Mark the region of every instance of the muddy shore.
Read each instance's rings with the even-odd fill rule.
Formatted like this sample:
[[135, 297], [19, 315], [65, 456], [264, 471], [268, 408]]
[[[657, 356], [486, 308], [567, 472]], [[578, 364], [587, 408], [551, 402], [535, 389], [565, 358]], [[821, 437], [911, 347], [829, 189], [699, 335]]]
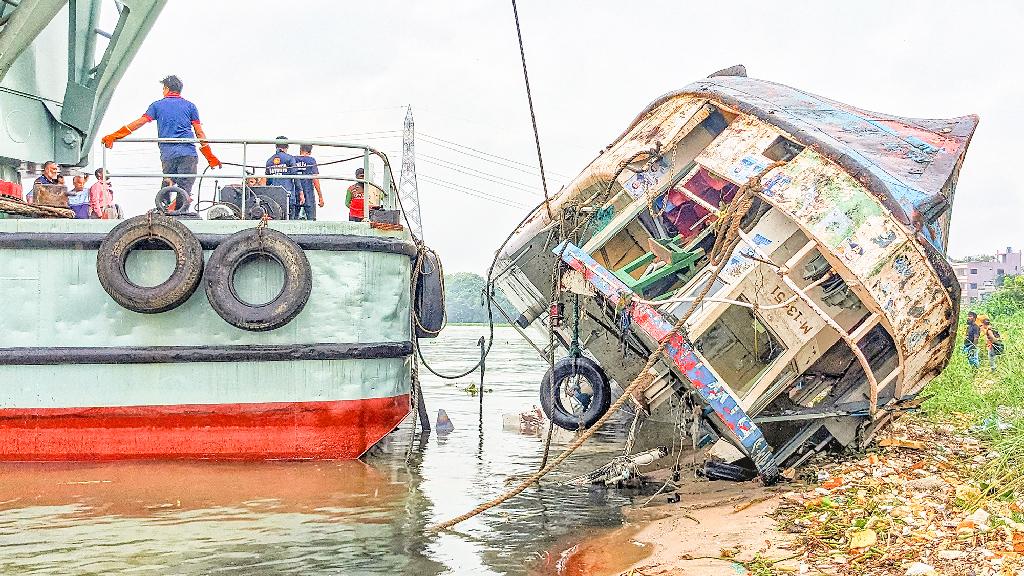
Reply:
[[[1001, 457], [964, 429], [912, 420], [893, 424], [865, 453], [820, 456], [801, 469], [795, 481], [766, 489], [756, 481], [744, 483], [684, 479], [671, 494], [659, 494], [646, 507], [639, 504], [625, 508], [626, 527], [594, 537], [562, 551], [558, 575], [629, 576], [733, 576], [739, 574], [773, 575], [794, 573], [937, 576], [944, 575], [996, 576], [1024, 574], [1024, 500], [1000, 482], [978, 483]], [[652, 483], [664, 482], [665, 471], [652, 473]]]
[[[770, 515], [778, 506], [781, 492], [780, 488], [764, 488], [756, 482], [742, 483], [696, 479], [690, 470], [690, 479], [681, 480], [678, 491], [656, 495], [647, 506], [625, 507], [626, 526], [593, 537], [563, 550], [555, 573], [567, 576], [599, 576], [625, 574], [633, 576], [662, 576], [683, 575], [732, 576], [746, 572], [745, 563], [766, 560], [772, 561], [794, 556], [793, 552], [784, 548], [792, 545], [793, 536], [780, 531]], [[651, 481], [657, 483], [668, 475], [667, 469], [651, 473]], [[667, 502], [678, 494], [679, 502]], [[788, 564], [779, 562], [780, 568]]]

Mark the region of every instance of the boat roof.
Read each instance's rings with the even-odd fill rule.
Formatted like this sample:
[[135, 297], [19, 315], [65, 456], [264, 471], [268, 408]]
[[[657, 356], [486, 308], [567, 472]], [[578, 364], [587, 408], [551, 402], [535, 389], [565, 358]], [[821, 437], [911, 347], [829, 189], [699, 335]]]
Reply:
[[[677, 96], [689, 94], [710, 98], [740, 112], [752, 115], [785, 131], [797, 141], [837, 163], [875, 194], [887, 209], [907, 225], [913, 225], [919, 214], [929, 215], [948, 211], [952, 201], [953, 184], [970, 140], [979, 121], [976, 115], [945, 119], [926, 119], [906, 118], [868, 111], [781, 84], [747, 77], [744, 66], [734, 66], [661, 97], [653, 103], [634, 121], [633, 126], [661, 104]], [[927, 229], [921, 231], [929, 243], [944, 253], [946, 242], [943, 230]]]

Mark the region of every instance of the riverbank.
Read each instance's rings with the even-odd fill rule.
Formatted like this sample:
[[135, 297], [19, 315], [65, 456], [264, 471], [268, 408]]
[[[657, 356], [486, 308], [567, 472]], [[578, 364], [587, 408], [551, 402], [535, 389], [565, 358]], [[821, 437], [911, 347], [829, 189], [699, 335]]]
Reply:
[[748, 484], [691, 481], [680, 494], [681, 502], [626, 510], [629, 543], [649, 551], [649, 555], [627, 567], [602, 573], [632, 576], [827, 574], [904, 575], [911, 576], [1024, 574], [1024, 408], [1024, 312], [1003, 309], [992, 313], [1008, 347], [995, 370], [971, 368], [959, 350], [945, 371], [923, 393], [927, 398], [920, 412], [904, 416], [885, 429], [865, 452], [817, 457], [801, 468], [795, 481], [772, 488]]

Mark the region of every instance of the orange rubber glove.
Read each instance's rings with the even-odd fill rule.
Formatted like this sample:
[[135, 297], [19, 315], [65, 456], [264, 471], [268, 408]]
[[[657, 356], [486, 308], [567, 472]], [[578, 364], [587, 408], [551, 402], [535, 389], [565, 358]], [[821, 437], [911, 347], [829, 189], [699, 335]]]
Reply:
[[123, 126], [116, 131], [106, 136], [101, 139], [103, 144], [107, 148], [112, 148], [114, 142], [122, 138], [129, 136], [132, 132], [127, 126]]
[[208, 144], [204, 144], [200, 146], [200, 150], [206, 159], [208, 163], [211, 168], [216, 168], [222, 166], [222, 164], [217, 157], [213, 154], [212, 150]]

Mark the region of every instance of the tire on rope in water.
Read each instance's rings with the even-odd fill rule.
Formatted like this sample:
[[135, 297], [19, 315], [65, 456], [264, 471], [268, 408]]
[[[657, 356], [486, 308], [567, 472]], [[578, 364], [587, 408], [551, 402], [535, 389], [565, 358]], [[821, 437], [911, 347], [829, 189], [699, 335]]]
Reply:
[[[564, 429], [573, 431], [589, 428], [607, 412], [611, 403], [611, 391], [608, 377], [596, 362], [586, 357], [573, 358], [569, 357], [557, 361], [544, 375], [540, 388], [540, 396], [541, 406], [546, 416], [556, 425]], [[581, 414], [575, 414], [566, 410], [561, 401], [562, 387], [568, 385], [569, 381], [576, 373], [588, 382], [592, 391], [588, 404]]]
[[[312, 273], [307, 257], [301, 248], [286, 235], [273, 229], [257, 227], [236, 232], [219, 244], [207, 262], [205, 277], [205, 290], [212, 307], [227, 323], [242, 329], [252, 331], [269, 331], [286, 325], [301, 312], [309, 298], [312, 286]], [[284, 271], [284, 282], [281, 291], [269, 302], [257, 305], [244, 302], [237, 294], [234, 287], [234, 277], [239, 267], [249, 260], [261, 256], [267, 257], [278, 263]]]
[[[141, 313], [152, 314], [171, 310], [183, 304], [198, 288], [203, 272], [203, 253], [201, 245], [193, 233], [181, 223], [169, 217], [156, 213], [130, 218], [115, 226], [102, 242], [97, 252], [97, 274], [101, 285], [114, 301], [126, 309]], [[157, 286], [147, 287], [137, 285], [128, 278], [125, 265], [129, 253], [144, 243], [158, 243], [170, 247], [175, 253], [175, 267], [169, 278]]]

